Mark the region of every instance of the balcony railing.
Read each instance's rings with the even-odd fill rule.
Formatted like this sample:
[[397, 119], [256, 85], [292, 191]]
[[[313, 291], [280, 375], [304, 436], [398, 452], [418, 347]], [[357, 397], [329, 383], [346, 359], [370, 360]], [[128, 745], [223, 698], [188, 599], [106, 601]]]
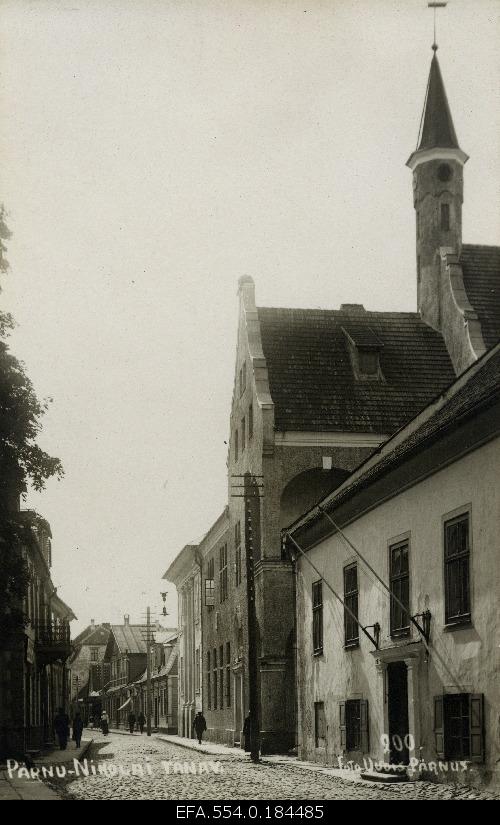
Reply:
[[71, 646], [70, 627], [66, 624], [57, 624], [53, 622], [47, 623], [36, 623], [34, 628], [35, 630], [35, 645], [38, 662], [47, 664], [57, 660], [65, 661], [68, 657], [71, 651]]
[[53, 622], [47, 623], [39, 623], [35, 624], [35, 633], [36, 643], [40, 645], [66, 644], [70, 644], [70, 629], [69, 625], [63, 624], [57, 624]]

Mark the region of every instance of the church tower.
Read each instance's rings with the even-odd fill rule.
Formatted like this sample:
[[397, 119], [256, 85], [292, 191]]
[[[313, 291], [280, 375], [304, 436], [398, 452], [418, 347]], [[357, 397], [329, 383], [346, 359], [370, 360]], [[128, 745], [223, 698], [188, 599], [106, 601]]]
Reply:
[[442, 294], [441, 273], [441, 249], [461, 255], [462, 238], [463, 168], [468, 157], [459, 147], [437, 56], [437, 45], [433, 43], [433, 54], [428, 81], [417, 148], [406, 163], [413, 173], [413, 195], [416, 220], [417, 290], [418, 309], [424, 321], [437, 330], [441, 330], [442, 324], [441, 301]]

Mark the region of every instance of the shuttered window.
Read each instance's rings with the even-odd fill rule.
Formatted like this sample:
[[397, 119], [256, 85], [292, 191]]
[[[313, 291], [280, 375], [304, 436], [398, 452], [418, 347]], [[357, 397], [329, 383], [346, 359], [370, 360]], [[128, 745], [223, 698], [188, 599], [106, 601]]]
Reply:
[[446, 694], [435, 697], [434, 702], [434, 729], [436, 753], [439, 758], [465, 760], [480, 763], [484, 761], [484, 699], [483, 694], [463, 694]]
[[[390, 629], [391, 635], [405, 635], [409, 633], [410, 626], [409, 609], [410, 578], [409, 575], [409, 546], [407, 541], [389, 547], [390, 559], [390, 587], [391, 591], [398, 600], [391, 598], [390, 621]], [[405, 612], [399, 603], [399, 601], [406, 608]]]
[[315, 654], [319, 654], [323, 652], [323, 610], [322, 587], [322, 581], [313, 582], [312, 589], [313, 630], [313, 649]]
[[317, 702], [314, 704], [315, 718], [315, 748], [326, 748], [326, 724], [324, 702]]
[[344, 567], [344, 601], [346, 608], [344, 612], [345, 646], [350, 647], [358, 645], [359, 641], [358, 608], [358, 573], [357, 562]]
[[458, 623], [471, 620], [470, 589], [470, 566], [469, 515], [465, 514], [444, 523], [445, 605], [445, 618], [447, 623]]
[[345, 751], [356, 751], [364, 753], [368, 753], [369, 749], [369, 733], [368, 700], [353, 699], [341, 702], [339, 706], [340, 726], [340, 733], [341, 749]]

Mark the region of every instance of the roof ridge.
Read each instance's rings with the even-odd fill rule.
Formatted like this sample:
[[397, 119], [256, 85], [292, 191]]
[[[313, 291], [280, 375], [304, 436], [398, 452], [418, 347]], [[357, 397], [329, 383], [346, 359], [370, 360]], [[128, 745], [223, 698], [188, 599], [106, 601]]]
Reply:
[[296, 312], [319, 313], [335, 313], [339, 315], [346, 316], [351, 318], [360, 319], [375, 315], [406, 317], [416, 317], [422, 320], [419, 311], [400, 310], [366, 310], [361, 314], [336, 308], [293, 307], [275, 306], [258, 306], [256, 311], [265, 310]]
[[463, 243], [461, 248], [468, 248], [494, 250], [500, 251], [500, 245], [490, 244], [481, 244], [467, 243]]

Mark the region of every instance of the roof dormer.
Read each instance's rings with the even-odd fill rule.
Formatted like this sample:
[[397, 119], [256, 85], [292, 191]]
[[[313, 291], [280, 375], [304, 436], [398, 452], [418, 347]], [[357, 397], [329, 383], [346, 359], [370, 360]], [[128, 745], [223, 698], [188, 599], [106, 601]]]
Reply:
[[383, 344], [370, 326], [366, 324], [351, 320], [342, 324], [342, 329], [347, 341], [352, 366], [355, 378], [359, 381], [384, 381], [380, 363], [380, 355], [383, 348]]

